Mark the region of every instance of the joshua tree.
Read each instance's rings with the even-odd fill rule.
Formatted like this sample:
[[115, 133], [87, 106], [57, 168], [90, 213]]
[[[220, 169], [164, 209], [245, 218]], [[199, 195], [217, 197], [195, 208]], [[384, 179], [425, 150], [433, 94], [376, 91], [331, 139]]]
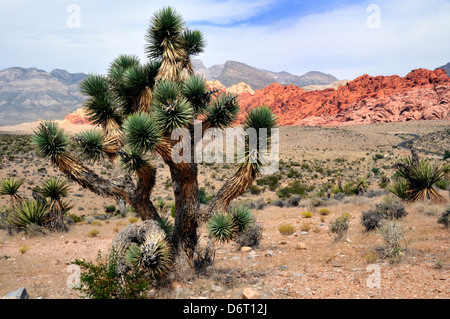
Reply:
[[[244, 160], [237, 171], [223, 186], [212, 200], [207, 210], [202, 213], [199, 209], [198, 167], [195, 159], [195, 147], [198, 139], [181, 136], [173, 139], [172, 135], [179, 129], [183, 129], [195, 137], [194, 131], [199, 119], [202, 135], [209, 128], [225, 129], [236, 122], [239, 109], [237, 96], [208, 89], [204, 79], [194, 74], [190, 58], [204, 50], [203, 34], [199, 31], [186, 28], [182, 16], [169, 6], [153, 14], [146, 36], [146, 51], [149, 61], [143, 65], [135, 55], [121, 55], [111, 63], [107, 75], [90, 74], [81, 84], [81, 92], [87, 96], [85, 106], [91, 121], [100, 128], [75, 135], [72, 139], [81, 149], [84, 158], [80, 159], [68, 151], [70, 139], [54, 122], [42, 122], [36, 131], [33, 140], [39, 152], [70, 178], [85, 188], [99, 195], [125, 201], [128, 205], [132, 206], [143, 220], [157, 221], [160, 226], [168, 221], [162, 220], [151, 198], [156, 178], [156, 166], [150, 161], [149, 154], [160, 156], [170, 171], [175, 201], [175, 222], [168, 240], [175, 258], [184, 251], [192, 267], [194, 254], [198, 241], [198, 226], [215, 214], [226, 212], [231, 201], [245, 191], [255, 179], [263, 165], [260, 150], [255, 152], [247, 146]], [[246, 116], [243, 128], [270, 129], [276, 125], [275, 117], [268, 107], [254, 108]], [[84, 161], [95, 163], [104, 159], [110, 162], [116, 171], [111, 179], [106, 179], [96, 174]], [[182, 149], [182, 156], [188, 159], [181, 162], [174, 160], [172, 154], [179, 151], [174, 149], [179, 143], [192, 147]], [[159, 243], [162, 237], [157, 235]]]

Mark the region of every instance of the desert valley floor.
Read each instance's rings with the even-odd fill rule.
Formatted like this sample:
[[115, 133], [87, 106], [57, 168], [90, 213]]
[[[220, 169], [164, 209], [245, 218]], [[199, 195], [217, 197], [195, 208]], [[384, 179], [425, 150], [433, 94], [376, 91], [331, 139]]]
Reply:
[[[415, 134], [420, 137], [413, 142], [415, 147], [441, 154], [450, 149], [450, 121], [437, 120], [333, 127], [280, 127], [280, 152], [279, 189], [297, 180], [310, 187], [311, 192], [294, 207], [280, 207], [276, 203], [279, 199], [276, 191], [260, 184], [237, 200], [254, 205], [252, 211], [263, 228], [263, 236], [259, 246], [244, 252], [235, 242], [216, 246], [215, 264], [204, 275], [151, 291], [147, 298], [241, 298], [243, 289], [249, 287], [255, 289], [260, 299], [346, 298], [450, 298], [450, 232], [436, 220], [450, 203], [448, 188], [439, 190], [448, 202], [443, 204], [423, 203], [405, 204], [408, 215], [398, 221], [404, 234], [400, 261], [394, 262], [377, 254], [383, 242], [378, 232], [366, 232], [360, 222], [361, 214], [390, 195], [382, 189], [383, 178], [393, 176], [392, 165], [409, 154], [408, 150], [395, 146]], [[22, 233], [9, 234], [5, 229], [0, 229], [0, 297], [20, 287], [25, 287], [31, 298], [60, 299], [80, 298], [78, 292], [68, 287], [71, 261], [75, 259], [94, 260], [99, 252], [106, 253], [113, 239], [119, 231], [131, 223], [140, 223], [131, 212], [125, 217], [114, 216], [105, 212], [105, 206], [117, 204], [113, 200], [97, 196], [71, 182], [71, 193], [68, 198], [75, 207], [69, 212], [85, 219], [72, 225], [67, 232], [33, 236]], [[10, 177], [26, 179], [19, 192], [24, 197], [31, 197], [31, 189], [49, 176], [63, 176], [45, 160], [37, 157], [31, 148], [28, 135], [34, 130], [35, 124], [0, 128], [0, 178]], [[200, 164], [199, 169], [199, 184], [211, 196], [235, 170], [234, 165], [214, 164]], [[323, 194], [314, 196], [327, 182], [335, 187], [338, 176], [346, 183], [364, 177], [370, 186], [367, 194], [326, 198]], [[171, 205], [173, 194], [169, 182], [169, 172], [159, 158], [157, 184], [153, 196]], [[345, 237], [336, 243], [328, 231], [331, 222], [343, 213], [351, 214], [350, 227]], [[292, 235], [282, 235], [277, 229], [285, 223], [296, 227]], [[111, 167], [99, 167], [97, 171], [105, 177], [113, 175]], [[442, 157], [419, 153], [421, 157], [443, 164]], [[0, 207], [10, 207], [8, 196], [0, 196]], [[69, 133], [87, 128], [82, 125], [66, 126]], [[372, 285], [374, 275], [379, 275], [379, 285]], [[322, 207], [330, 210], [328, 215], [318, 213]], [[301, 214], [309, 210], [313, 216]]]

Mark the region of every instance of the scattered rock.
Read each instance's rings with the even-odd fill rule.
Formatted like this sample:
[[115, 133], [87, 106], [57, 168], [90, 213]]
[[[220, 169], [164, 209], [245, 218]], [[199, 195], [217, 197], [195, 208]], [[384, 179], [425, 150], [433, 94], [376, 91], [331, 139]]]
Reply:
[[272, 250], [268, 250], [265, 254], [266, 257], [269, 257], [274, 255], [273, 251]]
[[23, 287], [9, 293], [5, 296], [4, 295], [3, 299], [29, 299], [29, 296], [25, 288]]
[[250, 288], [249, 289], [248, 287], [243, 289], [243, 293], [242, 295], [243, 299], [258, 299], [258, 291], [256, 289]]
[[245, 246], [241, 248], [241, 251], [244, 252], [248, 252], [252, 250], [252, 248], [247, 246]]
[[219, 292], [223, 290], [223, 288], [217, 285], [212, 285], [211, 289], [216, 292]]
[[307, 248], [306, 244], [303, 242], [299, 242], [298, 244], [297, 242], [296, 249], [301, 250], [306, 250]]

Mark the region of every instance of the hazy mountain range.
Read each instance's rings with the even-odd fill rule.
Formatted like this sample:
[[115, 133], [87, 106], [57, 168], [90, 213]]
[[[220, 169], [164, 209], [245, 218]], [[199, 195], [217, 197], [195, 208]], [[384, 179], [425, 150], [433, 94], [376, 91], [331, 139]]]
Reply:
[[219, 65], [215, 65], [207, 69], [203, 64], [201, 60], [193, 60], [194, 71], [198, 74], [203, 75], [207, 80], [212, 81], [219, 80], [225, 87], [229, 87], [240, 82], [244, 82], [250, 86], [253, 90], [258, 90], [274, 83], [285, 85], [293, 84], [300, 87], [312, 85], [327, 85], [339, 80], [332, 75], [316, 71], [312, 71], [300, 76], [291, 74], [287, 72], [274, 72], [255, 68], [239, 62], [233, 61], [227, 61], [226, 63]]
[[[50, 120], [55, 119], [61, 119], [82, 106], [85, 98], [79, 91], [79, 84], [87, 75], [83, 73], [70, 73], [64, 70], [56, 69], [50, 72], [34, 68], [11, 67], [0, 71], [0, 126], [17, 124], [36, 121], [40, 119]], [[200, 60], [193, 60], [195, 73], [203, 75], [209, 81], [218, 81], [227, 87], [244, 82], [256, 91], [264, 88], [274, 83], [285, 85], [293, 84], [306, 90], [319, 90], [329, 87], [336, 87], [341, 84], [345, 84], [347, 80], [338, 81], [335, 76], [315, 71], [309, 72], [300, 76], [284, 72], [274, 72], [255, 68], [239, 62], [232, 61], [206, 68]], [[450, 63], [440, 67], [450, 75]]]
[[57, 69], [47, 73], [46, 71], [33, 68], [27, 68], [13, 67], [0, 71], [0, 125], [9, 125], [35, 121], [39, 119], [62, 119], [68, 114], [81, 106], [85, 98], [79, 91], [79, 84], [86, 76], [86, 74], [80, 73], [72, 74], [66, 71]]

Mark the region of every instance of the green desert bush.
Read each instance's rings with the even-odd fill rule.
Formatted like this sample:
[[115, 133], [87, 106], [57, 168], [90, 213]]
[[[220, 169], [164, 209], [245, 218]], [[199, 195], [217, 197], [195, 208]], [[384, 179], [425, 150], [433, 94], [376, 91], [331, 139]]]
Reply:
[[384, 220], [381, 224], [378, 230], [382, 237], [383, 238], [382, 257], [388, 258], [391, 263], [395, 263], [399, 262], [402, 258], [403, 254], [400, 245], [404, 237], [402, 229], [400, 225], [394, 220]]
[[333, 221], [330, 226], [329, 232], [334, 236], [334, 241], [339, 241], [346, 235], [349, 228], [349, 226], [351, 215], [349, 214], [344, 213]]
[[254, 223], [249, 226], [243, 231], [238, 234], [236, 239], [236, 243], [238, 243], [240, 247], [246, 246], [254, 248], [259, 246], [260, 242], [262, 238], [262, 233], [263, 229], [261, 225], [258, 223]]
[[321, 208], [319, 211], [319, 214], [323, 216], [329, 215], [331, 212], [329, 209], [325, 208]]
[[301, 213], [302, 217], [305, 218], [311, 218], [313, 215], [313, 213], [309, 211], [305, 211]]
[[438, 222], [439, 224], [443, 224], [445, 228], [449, 228], [450, 224], [450, 207], [446, 207], [448, 208], [443, 212], [442, 213], [440, 217], [438, 218]]
[[80, 285], [74, 289], [79, 290], [85, 298], [98, 299], [131, 299], [142, 298], [144, 292], [148, 289], [150, 282], [147, 275], [144, 271], [138, 269], [119, 275], [116, 270], [118, 265], [119, 255], [114, 249], [111, 249], [104, 260], [99, 252], [95, 263], [77, 259], [72, 263], [79, 266], [81, 270], [80, 279]]
[[409, 213], [405, 210], [405, 206], [399, 201], [393, 201], [391, 202], [385, 202], [377, 203], [374, 208], [367, 211], [363, 211], [361, 218], [361, 223], [365, 228], [366, 231], [370, 231], [378, 228], [383, 220], [388, 219], [398, 219], [402, 218]]
[[278, 227], [278, 231], [283, 235], [291, 235], [296, 232], [296, 230], [294, 226], [290, 224], [283, 224]]

